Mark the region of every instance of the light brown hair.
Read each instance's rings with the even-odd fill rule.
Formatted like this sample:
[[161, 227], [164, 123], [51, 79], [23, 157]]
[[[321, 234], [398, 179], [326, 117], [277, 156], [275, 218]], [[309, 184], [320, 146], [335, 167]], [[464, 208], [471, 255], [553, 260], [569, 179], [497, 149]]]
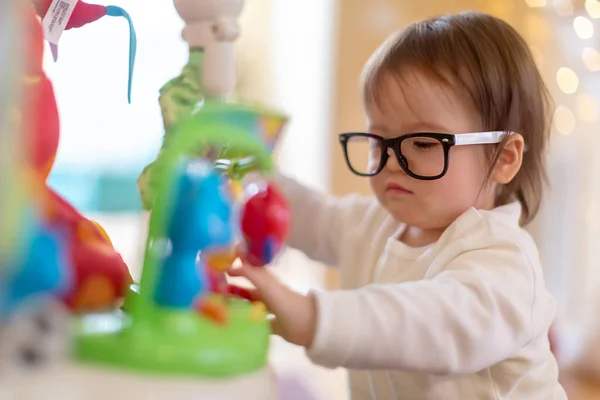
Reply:
[[[446, 15], [417, 22], [391, 36], [371, 57], [363, 73], [363, 96], [365, 102], [374, 102], [379, 105], [386, 80], [390, 76], [402, 81], [404, 70], [413, 69], [445, 85], [468, 99], [479, 117], [479, 130], [517, 132], [523, 136], [526, 148], [521, 168], [512, 181], [499, 187], [496, 199], [497, 206], [516, 200], [522, 204], [522, 225], [530, 222], [539, 210], [543, 187], [546, 182], [545, 153], [549, 137], [551, 99], [528, 46], [519, 33], [506, 22], [487, 14], [472, 12], [465, 12], [460, 14]], [[492, 146], [486, 146], [486, 158], [489, 162], [488, 177], [501, 154], [505, 142]]]

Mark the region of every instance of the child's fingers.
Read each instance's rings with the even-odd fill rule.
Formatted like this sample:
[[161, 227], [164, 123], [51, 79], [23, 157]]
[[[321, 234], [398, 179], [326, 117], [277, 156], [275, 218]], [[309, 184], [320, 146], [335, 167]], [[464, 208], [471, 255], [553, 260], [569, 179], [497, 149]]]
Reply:
[[243, 275], [243, 273], [242, 268], [230, 268], [226, 271], [227, 275], [234, 277], [242, 277]]
[[244, 266], [230, 271], [227, 273], [233, 276], [243, 277], [249, 280], [253, 284], [260, 295], [260, 300], [264, 302], [268, 309], [275, 311], [282, 304], [279, 304], [283, 296], [287, 293], [284, 286], [268, 271], [264, 268], [251, 267], [247, 266]]
[[251, 301], [261, 301], [261, 297], [259, 292], [255, 289], [250, 289], [236, 285], [228, 284], [227, 287], [227, 294], [245, 299]]

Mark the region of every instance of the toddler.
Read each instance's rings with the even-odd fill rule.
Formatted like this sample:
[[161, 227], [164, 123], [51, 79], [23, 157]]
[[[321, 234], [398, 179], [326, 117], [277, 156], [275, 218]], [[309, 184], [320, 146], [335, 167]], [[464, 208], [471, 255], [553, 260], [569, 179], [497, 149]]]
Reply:
[[546, 289], [536, 245], [522, 226], [532, 220], [539, 208], [545, 176], [544, 157], [549, 135], [549, 97], [524, 39], [505, 22], [485, 14], [468, 12], [421, 21], [390, 37], [370, 59], [363, 73], [362, 92], [367, 121], [366, 132], [343, 133], [338, 137], [350, 171], [368, 179], [375, 198], [352, 197], [334, 198], [319, 194], [281, 176], [280, 183], [291, 204], [293, 226], [289, 245], [306, 253], [310, 258], [340, 268], [343, 290], [300, 295], [279, 283], [267, 270], [245, 267], [233, 270], [229, 274], [248, 278], [256, 287], [256, 294], [274, 314], [273, 330], [288, 341], [306, 347], [308, 356], [320, 366], [349, 368], [352, 399], [544, 400], [567, 399], [558, 379], [558, 367], [549, 346], [548, 331], [555, 314], [555, 301]]

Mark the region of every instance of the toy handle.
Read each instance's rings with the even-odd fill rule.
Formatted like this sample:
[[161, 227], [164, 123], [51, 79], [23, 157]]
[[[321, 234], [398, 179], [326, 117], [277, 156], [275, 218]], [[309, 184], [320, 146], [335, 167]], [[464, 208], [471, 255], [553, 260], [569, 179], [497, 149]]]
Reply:
[[191, 49], [203, 49], [204, 55], [201, 72], [199, 77], [207, 96], [213, 98], [222, 98], [230, 94], [235, 87], [236, 80], [235, 67], [235, 53], [234, 44], [240, 33], [240, 28], [237, 21], [244, 4], [244, 0], [229, 0], [225, 1], [207, 0], [173, 0], [175, 8], [185, 23], [182, 33], [183, 38], [188, 44]]
[[230, 42], [221, 42], [205, 47], [202, 79], [202, 83], [208, 96], [218, 98], [232, 92], [235, 87], [236, 79], [234, 45]]

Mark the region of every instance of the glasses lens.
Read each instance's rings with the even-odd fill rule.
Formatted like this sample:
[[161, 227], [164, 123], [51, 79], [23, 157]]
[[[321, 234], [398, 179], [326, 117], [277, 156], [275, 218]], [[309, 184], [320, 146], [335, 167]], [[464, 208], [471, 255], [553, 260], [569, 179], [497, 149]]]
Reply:
[[439, 140], [428, 137], [418, 137], [410, 137], [402, 141], [401, 148], [401, 152], [406, 160], [408, 170], [414, 174], [423, 177], [435, 177], [439, 175], [443, 172], [445, 163], [445, 155], [444, 148]]
[[378, 140], [368, 136], [358, 135], [348, 137], [346, 148], [349, 166], [355, 173], [366, 175], [371, 175], [376, 172], [381, 162], [382, 150], [383, 144]]

